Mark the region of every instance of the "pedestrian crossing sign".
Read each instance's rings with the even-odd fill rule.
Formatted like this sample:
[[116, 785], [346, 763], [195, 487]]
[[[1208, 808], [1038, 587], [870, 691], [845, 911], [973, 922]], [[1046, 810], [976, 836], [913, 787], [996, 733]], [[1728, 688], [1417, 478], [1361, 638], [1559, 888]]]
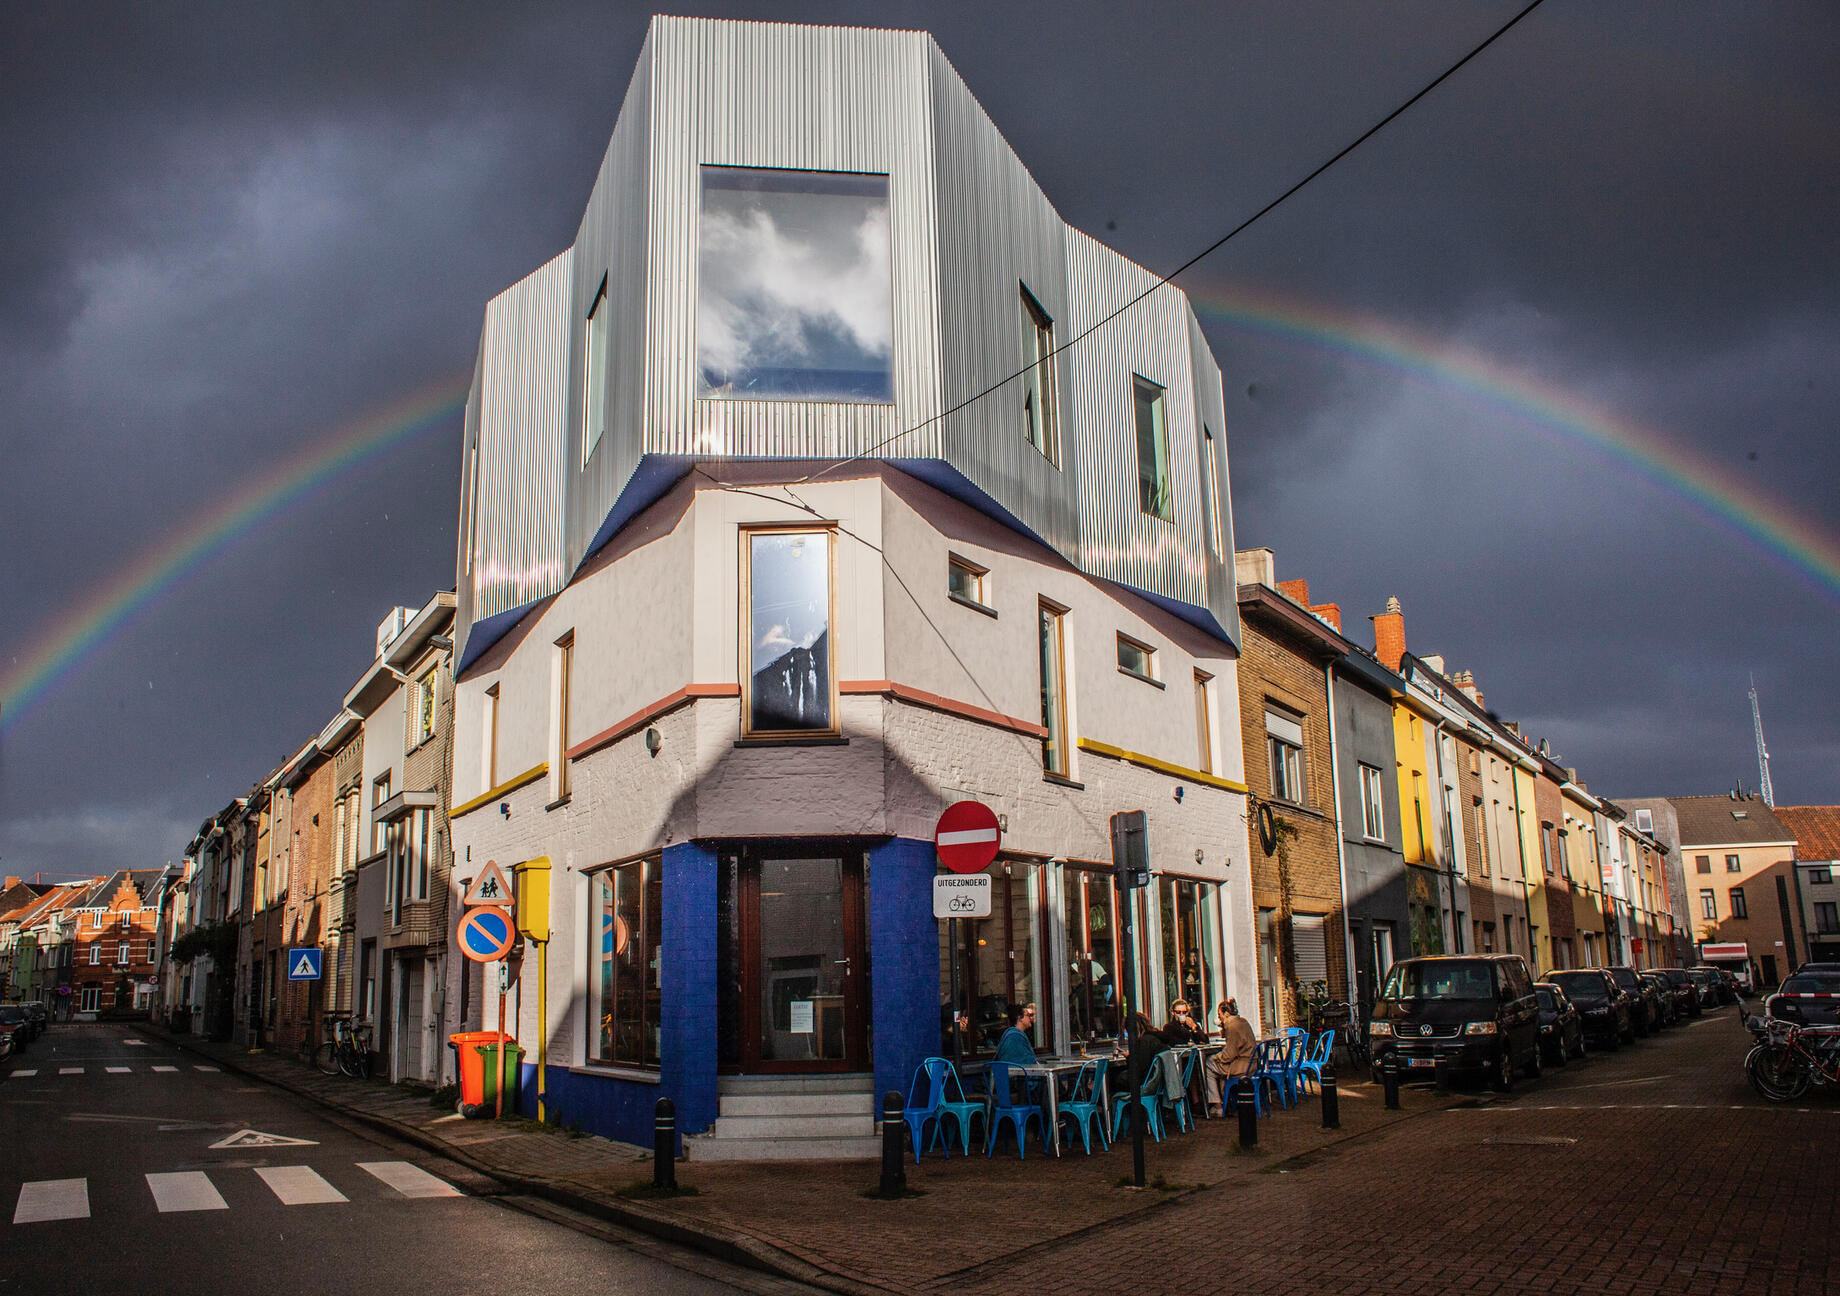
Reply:
[[322, 950], [317, 947], [291, 948], [287, 955], [287, 977], [289, 981], [319, 980], [322, 976]]
[[488, 860], [479, 875], [473, 879], [463, 895], [463, 905], [468, 906], [490, 906], [511, 907], [514, 903], [514, 893], [505, 873], [495, 861]]

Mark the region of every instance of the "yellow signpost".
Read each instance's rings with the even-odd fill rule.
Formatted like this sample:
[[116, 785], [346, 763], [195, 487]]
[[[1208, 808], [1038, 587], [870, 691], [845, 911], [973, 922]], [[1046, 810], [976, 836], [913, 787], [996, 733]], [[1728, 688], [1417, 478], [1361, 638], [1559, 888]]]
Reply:
[[550, 933], [550, 859], [542, 856], [516, 864], [513, 869], [517, 902], [515, 909], [519, 931], [525, 939], [536, 944], [538, 953], [538, 1051], [537, 1120], [542, 1124], [545, 1120], [547, 1030], [547, 944]]

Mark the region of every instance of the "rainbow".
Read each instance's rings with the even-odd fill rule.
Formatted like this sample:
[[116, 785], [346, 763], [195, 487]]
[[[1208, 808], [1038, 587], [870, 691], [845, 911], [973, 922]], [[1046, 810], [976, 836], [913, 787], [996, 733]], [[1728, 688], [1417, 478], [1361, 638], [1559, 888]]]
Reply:
[[1796, 514], [1784, 501], [1731, 477], [1727, 467], [1648, 428], [1616, 416], [1477, 353], [1384, 320], [1271, 295], [1210, 290], [1189, 295], [1201, 319], [1337, 353], [1487, 403], [1657, 487], [1761, 550], [1778, 565], [1829, 598], [1840, 602], [1840, 539], [1823, 524]]
[[144, 553], [39, 633], [0, 674], [0, 730], [13, 728], [64, 679], [154, 606], [158, 599], [260, 527], [380, 458], [429, 434], [464, 405], [471, 374], [463, 378], [447, 378], [363, 416], [330, 437], [244, 483], [229, 498], [200, 512], [189, 524]]

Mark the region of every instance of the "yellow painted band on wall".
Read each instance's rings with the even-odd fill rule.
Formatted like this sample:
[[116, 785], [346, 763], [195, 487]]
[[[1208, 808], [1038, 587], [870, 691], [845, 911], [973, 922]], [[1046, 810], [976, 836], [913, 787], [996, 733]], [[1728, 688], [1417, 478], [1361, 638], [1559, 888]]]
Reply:
[[1241, 794], [1249, 792], [1246, 785], [1147, 755], [1130, 751], [1083, 737], [1077, 740], [1077, 746], [1080, 750], [1122, 761], [1205, 785]]
[[477, 797], [452, 808], [449, 813], [450, 820], [456, 819], [540, 778], [546, 777], [549, 771], [548, 763], [544, 762], [500, 784]]

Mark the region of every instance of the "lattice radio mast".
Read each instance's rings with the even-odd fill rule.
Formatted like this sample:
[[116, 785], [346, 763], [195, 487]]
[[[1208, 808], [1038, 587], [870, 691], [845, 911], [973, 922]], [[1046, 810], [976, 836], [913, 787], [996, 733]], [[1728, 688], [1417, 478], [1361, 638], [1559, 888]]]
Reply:
[[1769, 769], [1769, 758], [1764, 739], [1757, 692], [1755, 688], [1754, 677], [1752, 675], [1749, 696], [1753, 718], [1754, 734], [1760, 777], [1760, 792], [1767, 806], [1774, 808], [1774, 801]]

